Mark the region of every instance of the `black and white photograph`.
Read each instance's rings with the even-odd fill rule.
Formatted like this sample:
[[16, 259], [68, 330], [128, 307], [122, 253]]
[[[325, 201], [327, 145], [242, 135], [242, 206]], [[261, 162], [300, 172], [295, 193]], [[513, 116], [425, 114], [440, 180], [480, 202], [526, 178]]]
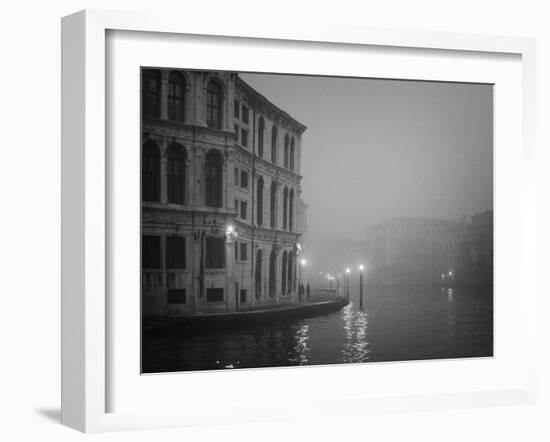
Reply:
[[141, 370], [142, 374], [228, 369], [239, 369], [493, 357], [493, 84], [199, 70], [148, 66], [141, 69], [141, 130]]

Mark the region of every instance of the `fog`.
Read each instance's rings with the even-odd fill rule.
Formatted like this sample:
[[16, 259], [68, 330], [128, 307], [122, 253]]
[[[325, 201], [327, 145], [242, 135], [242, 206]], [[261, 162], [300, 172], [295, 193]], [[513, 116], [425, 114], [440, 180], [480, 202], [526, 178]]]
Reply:
[[301, 169], [303, 177], [303, 197], [308, 206], [308, 236], [310, 243], [320, 238], [337, 237], [363, 240], [366, 226], [396, 216], [423, 216], [455, 220], [493, 207], [493, 150], [492, 123], [493, 90], [492, 85], [364, 79], [257, 74], [239, 74], [245, 81], [308, 128], [303, 135]]

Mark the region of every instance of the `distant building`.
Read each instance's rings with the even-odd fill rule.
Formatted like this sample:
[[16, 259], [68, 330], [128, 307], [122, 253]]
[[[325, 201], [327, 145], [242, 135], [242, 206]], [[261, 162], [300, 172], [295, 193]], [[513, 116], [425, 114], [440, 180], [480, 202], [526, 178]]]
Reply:
[[461, 264], [459, 268], [460, 276], [461, 280], [471, 283], [484, 285], [493, 283], [493, 211], [489, 210], [473, 216], [471, 221], [464, 232], [460, 245], [461, 249]]
[[449, 283], [472, 284], [492, 284], [493, 267], [492, 246], [493, 237], [492, 210], [482, 214], [474, 215], [471, 222], [461, 221], [448, 221], [419, 217], [408, 217], [396, 218], [371, 226], [367, 229], [365, 249], [368, 259], [368, 281], [373, 284], [434, 284]]
[[367, 229], [366, 245], [369, 282], [376, 284], [429, 284], [439, 281], [442, 272], [454, 267], [452, 251], [456, 248], [457, 239], [454, 235], [457, 230], [457, 223], [426, 218], [403, 217], [394, 219], [372, 226]]
[[180, 315], [229, 311], [288, 302], [296, 298], [297, 260], [300, 238], [305, 232], [305, 206], [301, 194], [301, 151], [302, 135], [306, 128], [243, 81], [236, 73], [226, 72], [142, 69], [142, 302], [144, 316]]

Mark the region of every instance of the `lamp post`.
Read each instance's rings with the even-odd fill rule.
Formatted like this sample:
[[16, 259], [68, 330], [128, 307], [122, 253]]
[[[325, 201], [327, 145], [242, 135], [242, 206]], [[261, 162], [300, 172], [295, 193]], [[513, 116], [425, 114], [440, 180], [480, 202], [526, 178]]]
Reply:
[[[227, 275], [230, 280], [233, 281], [235, 268], [235, 264], [234, 259], [231, 259], [232, 253], [232, 246], [234, 242], [238, 236], [238, 232], [232, 224], [228, 224], [226, 227], [226, 231], [225, 233], [226, 237], [227, 249], [226, 253], [227, 271]], [[234, 299], [235, 305], [234, 309], [239, 310], [239, 299], [236, 287], [235, 285], [235, 294]], [[230, 306], [230, 302], [227, 302], [227, 308], [229, 312]]]
[[303, 274], [304, 270], [307, 263], [307, 259], [303, 258], [299, 261], [299, 267], [300, 273], [299, 277], [298, 292], [303, 301], [305, 297], [305, 288], [303, 288], [303, 282], [302, 284]]
[[345, 274], [346, 272], [345, 287], [345, 295], [349, 300], [349, 280], [350, 272], [351, 272], [350, 268], [346, 268]]
[[363, 273], [364, 267], [361, 263], [361, 265], [359, 265], [360, 279], [360, 309], [364, 308], [363, 307]]
[[303, 275], [303, 274], [305, 271], [305, 267], [307, 264], [307, 260], [304, 258], [303, 257], [300, 261], [300, 275], [299, 282], [302, 283]]

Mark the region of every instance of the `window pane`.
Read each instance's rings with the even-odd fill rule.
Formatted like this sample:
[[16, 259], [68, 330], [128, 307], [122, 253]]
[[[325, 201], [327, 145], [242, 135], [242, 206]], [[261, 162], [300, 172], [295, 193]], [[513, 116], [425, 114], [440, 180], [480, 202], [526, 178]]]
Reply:
[[207, 88], [207, 126], [212, 128], [219, 129], [221, 128], [221, 115], [222, 95], [222, 91], [220, 85], [214, 81], [209, 81]]
[[245, 171], [241, 171], [241, 187], [244, 188], [248, 188], [248, 173]]
[[169, 289], [168, 292], [168, 303], [171, 304], [186, 304], [186, 289]]
[[205, 262], [206, 268], [213, 269], [220, 269], [225, 268], [225, 238], [220, 238], [211, 237], [206, 239], [206, 253]]
[[222, 161], [221, 154], [217, 151], [212, 150], [208, 153], [206, 158], [205, 169], [206, 180], [205, 199], [206, 205], [212, 207], [222, 207]]
[[206, 296], [207, 300], [207, 302], [223, 302], [224, 300], [224, 289], [222, 288], [207, 288]]
[[160, 261], [160, 236], [142, 236], [142, 268], [149, 269], [160, 269], [161, 265]]
[[168, 269], [182, 268], [186, 268], [186, 244], [185, 237], [167, 237], [166, 242], [166, 265]]
[[169, 149], [167, 168], [167, 180], [168, 202], [173, 203], [184, 204], [185, 200], [185, 154], [182, 148], [174, 146]]
[[248, 131], [244, 129], [241, 128], [241, 145], [244, 147], [248, 147]]
[[154, 142], [146, 142], [142, 151], [142, 201], [160, 201], [160, 152]]
[[149, 69], [142, 70], [142, 108], [144, 116], [149, 117], [158, 118], [160, 114], [160, 71]]
[[240, 252], [241, 260], [243, 261], [247, 261], [247, 244], [245, 243], [240, 243]]

